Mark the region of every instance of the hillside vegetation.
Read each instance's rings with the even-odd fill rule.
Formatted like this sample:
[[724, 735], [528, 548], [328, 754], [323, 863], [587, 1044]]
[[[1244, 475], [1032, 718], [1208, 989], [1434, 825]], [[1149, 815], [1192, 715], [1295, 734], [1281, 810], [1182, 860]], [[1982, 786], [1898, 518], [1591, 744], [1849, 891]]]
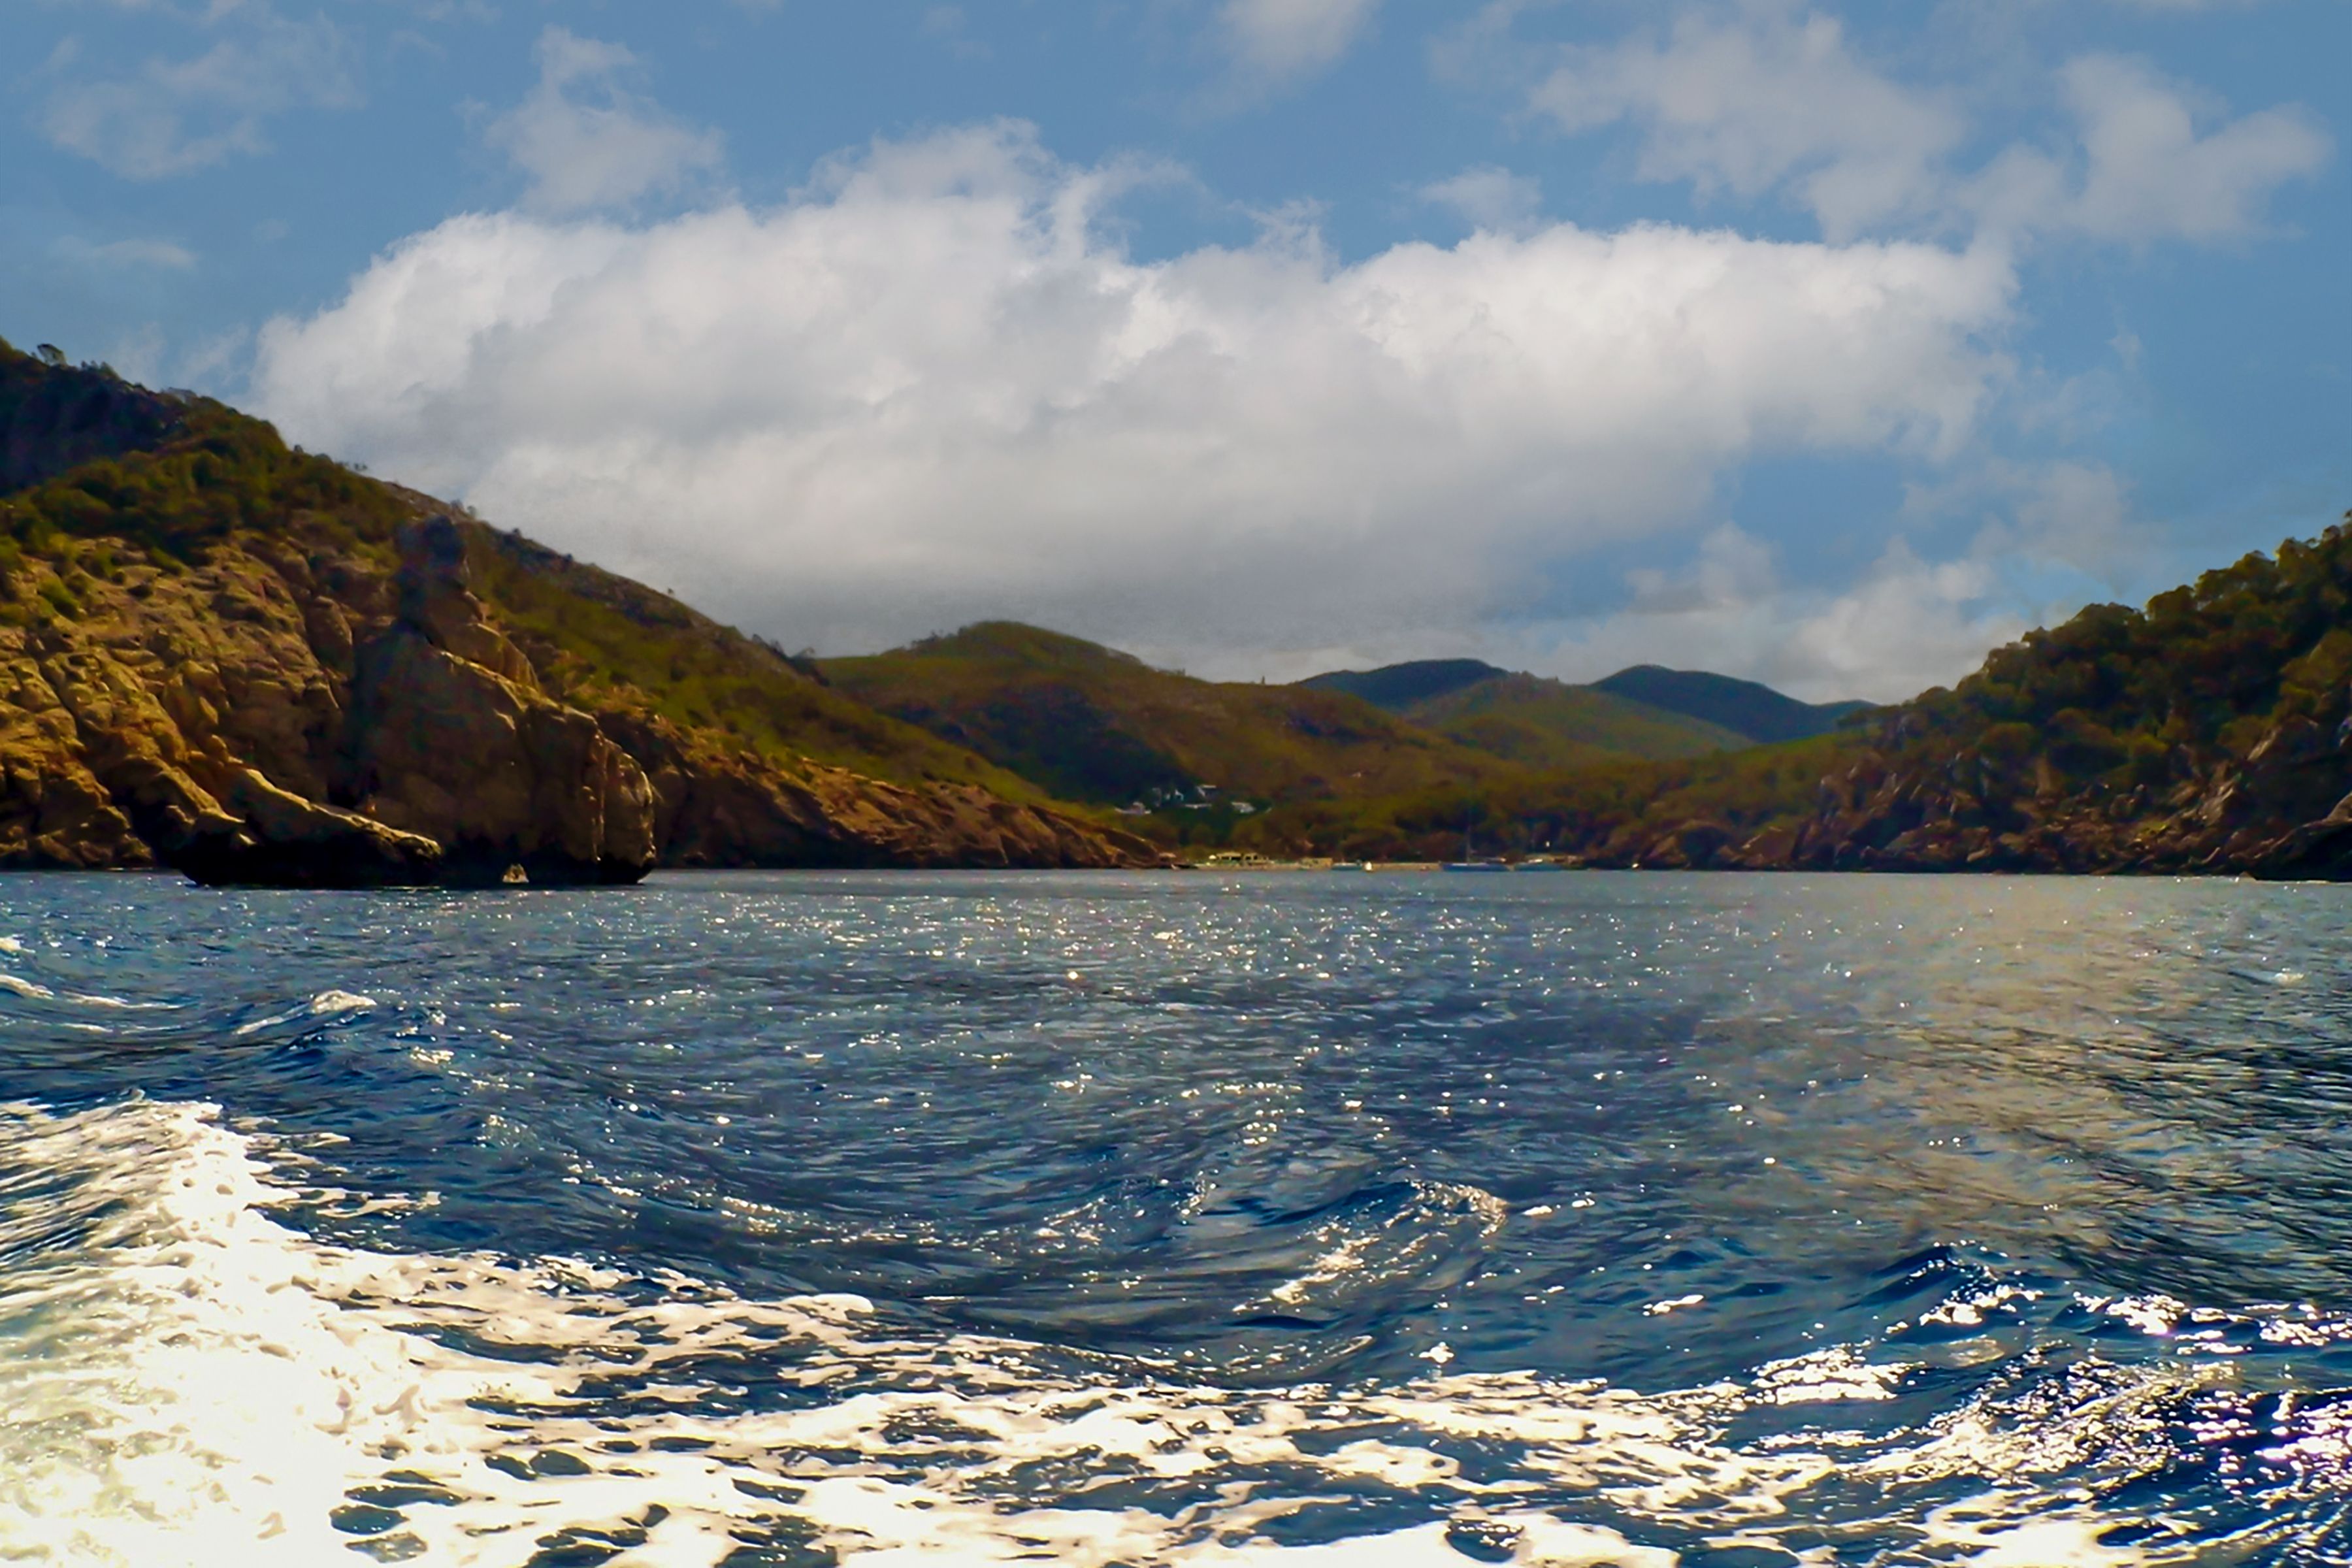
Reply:
[[1869, 705], [1852, 701], [1815, 704], [1803, 703], [1760, 683], [1700, 671], [1673, 670], [1651, 664], [1632, 667], [1592, 684], [1594, 689], [1706, 723], [1738, 735], [1746, 743], [1769, 743], [1828, 733]]
[[1527, 790], [1535, 775], [1635, 760], [1691, 757], [1751, 743], [1734, 731], [1594, 689], [1507, 672], [1474, 659], [1421, 661], [1369, 671], [1339, 671], [1293, 685], [1210, 682], [1151, 668], [1131, 656], [1074, 637], [1013, 623], [993, 621], [877, 656], [823, 660], [820, 669], [840, 690], [989, 759], [1055, 797], [1113, 806], [1139, 803], [1156, 808], [1160, 826], [1188, 842], [1222, 842], [1241, 826], [1215, 802], [1287, 805], [1435, 795], [1450, 798]]
[[881, 655], [824, 660], [821, 668], [836, 687], [898, 718], [965, 746], [1062, 798], [1106, 804], [1199, 802], [1203, 784], [1223, 796], [1263, 804], [1393, 794], [1441, 785], [1475, 785], [1500, 778], [1510, 764], [1412, 725], [1351, 695], [1296, 686], [1212, 682], [1151, 668], [1128, 655], [1077, 638], [1013, 623], [994, 621]]
[[1408, 721], [1470, 747], [1530, 768], [1558, 771], [1638, 760], [1672, 760], [1747, 746], [1750, 739], [1730, 730], [1597, 689], [1525, 674], [1502, 674], [1414, 702], [1401, 711]]
[[1050, 806], [1033, 784], [826, 688], [814, 672], [662, 596], [284, 443], [271, 426], [206, 398], [144, 392], [97, 366], [69, 366], [0, 345], [0, 435], [14, 487], [0, 494], [0, 866], [136, 866], [165, 861], [211, 879], [316, 880], [632, 879], [651, 864], [879, 865], [1144, 863], [1152, 855], [1139, 839]]
[[1468, 825], [1498, 848], [1572, 854], [1596, 865], [1724, 868], [2249, 872], [2263, 876], [2344, 878], [2352, 872], [2352, 532], [2340, 526], [2212, 572], [2137, 609], [2105, 604], [1998, 650], [1959, 685], [1868, 713], [1825, 735], [1673, 763], [1614, 765], [1514, 781], [1484, 792], [1427, 791], [1384, 800], [1319, 804], [1250, 826], [1267, 847], [1313, 846], [1355, 856], [1444, 853]]
[[551, 687], [584, 707], [630, 709], [686, 727], [722, 733], [731, 742], [779, 760], [807, 759], [905, 784], [945, 782], [978, 785], [1010, 799], [1042, 803], [1047, 794], [1023, 777], [832, 688], [811, 663], [709, 618], [668, 595], [508, 532], [478, 527], [472, 535], [478, 589]]
[[1312, 677], [1297, 683], [1308, 689], [1346, 692], [1391, 712], [1402, 712], [1416, 704], [1464, 689], [1487, 680], [1507, 676], [1509, 672], [1481, 660], [1467, 658], [1412, 660], [1366, 670], [1338, 670]]
[[[1474, 659], [1416, 660], [1365, 671], [1339, 671], [1309, 679], [1303, 687], [1352, 693], [1419, 727], [1522, 767], [1557, 772], [1634, 760], [1665, 761], [1753, 744], [1760, 736], [1615, 689], [1607, 681], [1588, 686], [1513, 672]], [[1811, 710], [1768, 689], [1747, 682], [1729, 682], [1803, 712]]]

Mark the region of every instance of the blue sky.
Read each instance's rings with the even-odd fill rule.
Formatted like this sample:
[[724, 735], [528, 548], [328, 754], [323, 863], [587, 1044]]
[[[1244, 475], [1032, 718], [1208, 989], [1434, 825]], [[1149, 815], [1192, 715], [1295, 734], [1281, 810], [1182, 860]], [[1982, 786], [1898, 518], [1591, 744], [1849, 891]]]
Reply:
[[1993, 0], [1903, 6], [1330, 0], [581, 4], [474, 0], [20, 0], [0, 11], [10, 110], [0, 127], [0, 334], [223, 395], [275, 417], [289, 435], [652, 582], [786, 644], [855, 652], [998, 614], [1042, 621], [1206, 674], [1286, 678], [1337, 664], [1460, 653], [1582, 679], [1641, 658], [1758, 676], [1805, 695], [1893, 698], [1964, 672], [1990, 645], [2093, 599], [2137, 599], [2352, 507], [2352, 203], [2346, 156], [2352, 7], [2341, 0]]

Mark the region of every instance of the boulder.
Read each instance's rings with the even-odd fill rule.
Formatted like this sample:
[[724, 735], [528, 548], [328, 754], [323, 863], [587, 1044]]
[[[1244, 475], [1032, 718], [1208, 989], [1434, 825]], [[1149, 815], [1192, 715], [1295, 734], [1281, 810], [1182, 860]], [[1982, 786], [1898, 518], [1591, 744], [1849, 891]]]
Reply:
[[247, 768], [228, 786], [226, 805], [239, 816], [218, 815], [199, 825], [173, 857], [176, 867], [201, 883], [314, 888], [428, 885], [440, 879], [443, 847], [431, 838], [398, 830], [353, 812], [315, 803], [277, 786], [257, 771]]

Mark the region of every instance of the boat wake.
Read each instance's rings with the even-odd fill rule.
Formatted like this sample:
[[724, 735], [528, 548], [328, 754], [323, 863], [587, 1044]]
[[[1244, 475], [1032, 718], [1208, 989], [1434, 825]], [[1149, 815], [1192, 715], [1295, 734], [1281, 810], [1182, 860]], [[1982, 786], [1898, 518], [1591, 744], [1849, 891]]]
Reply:
[[[919, 1329], [854, 1296], [753, 1300], [679, 1274], [630, 1274], [565, 1260], [392, 1254], [324, 1245], [300, 1233], [288, 1205], [336, 1204], [290, 1154], [196, 1104], [136, 1100], [67, 1114], [24, 1103], [0, 1109], [0, 1559], [40, 1563], [319, 1564], [351, 1550], [375, 1561], [488, 1565], [1003, 1562], [1358, 1564], [1458, 1561], [1538, 1564], [1958, 1561], [1994, 1564], [2206, 1562], [2221, 1539], [2262, 1554], [2340, 1543], [2352, 1406], [2262, 1393], [2233, 1375], [2232, 1342], [2300, 1335], [2317, 1349], [2341, 1342], [2345, 1327], [2308, 1316], [2231, 1319], [2159, 1300], [2042, 1302], [1963, 1268], [1901, 1343], [1830, 1349], [1711, 1385], [1653, 1394], [1528, 1375], [1446, 1375], [1360, 1387], [1221, 1388], [1146, 1362]], [[2179, 1335], [2212, 1352], [2127, 1363], [2038, 1342], [2018, 1350], [2020, 1314], [2047, 1310], [2115, 1333]]]

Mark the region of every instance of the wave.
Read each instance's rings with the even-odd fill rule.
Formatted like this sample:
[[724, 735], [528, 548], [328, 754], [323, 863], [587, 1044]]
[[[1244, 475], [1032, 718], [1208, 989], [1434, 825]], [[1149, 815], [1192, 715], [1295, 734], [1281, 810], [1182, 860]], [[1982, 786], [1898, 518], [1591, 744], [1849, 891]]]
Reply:
[[[680, 1273], [629, 1273], [573, 1260], [386, 1253], [321, 1244], [292, 1223], [287, 1152], [198, 1103], [134, 1100], [63, 1115], [34, 1104], [0, 1105], [1, 1559], [94, 1564], [233, 1560], [259, 1568], [345, 1559], [480, 1565], [604, 1562], [630, 1568], [799, 1561], [1362, 1565], [1457, 1560], [1547, 1564], [1944, 1561], [2135, 1564], [2204, 1560], [2221, 1528], [2242, 1552], [2289, 1551], [2338, 1530], [2352, 1422], [2329, 1402], [2244, 1387], [2226, 1353], [2127, 1363], [2043, 1343], [2003, 1358], [1979, 1328], [2016, 1308], [2015, 1288], [1932, 1261], [1953, 1277], [1902, 1347], [1831, 1347], [1713, 1384], [1654, 1394], [1526, 1374], [1430, 1375], [1364, 1387], [1213, 1388], [1132, 1362], [1007, 1339], [921, 1330], [857, 1296], [751, 1300]], [[2346, 1326], [2312, 1316], [2230, 1320], [2157, 1299], [2083, 1300], [2058, 1309], [2119, 1331], [2343, 1340]], [[1304, 1297], [1349, 1272], [1343, 1246], [1298, 1280]], [[1440, 1196], [1470, 1225], [1492, 1222], [1474, 1195]]]
[[240, 1037], [316, 1018], [335, 1018], [371, 1012], [380, 1005], [374, 997], [339, 989], [331, 989], [314, 995], [310, 1001], [239, 1024], [232, 1033]]

